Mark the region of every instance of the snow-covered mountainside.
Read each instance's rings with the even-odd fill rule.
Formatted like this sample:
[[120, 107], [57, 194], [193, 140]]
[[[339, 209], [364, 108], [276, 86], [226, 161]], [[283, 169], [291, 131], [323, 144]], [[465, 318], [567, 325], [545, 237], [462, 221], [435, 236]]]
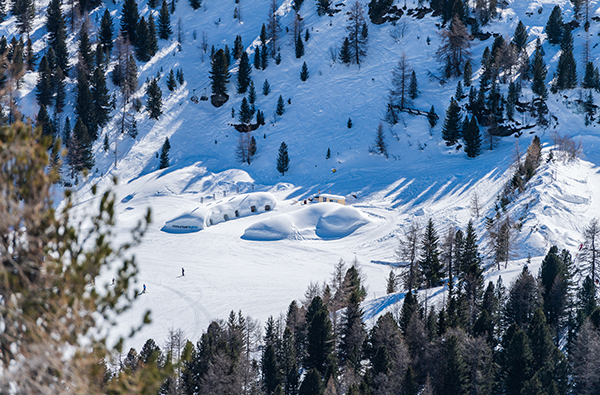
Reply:
[[[204, 1], [198, 10], [181, 0], [171, 18], [174, 31], [181, 25], [182, 39], [159, 40], [159, 52], [148, 62], [138, 62], [139, 89], [133, 95], [145, 102], [147, 82], [158, 75], [163, 97], [162, 116], [153, 121], [143, 109], [135, 115], [139, 135], [134, 139], [120, 132], [121, 113], [118, 105], [93, 147], [95, 165], [88, 179], [76, 185], [78, 208], [85, 212], [96, 203], [90, 192], [92, 184], [106, 189], [117, 175], [118, 233], [123, 238], [150, 206], [154, 221], [142, 245], [135, 250], [140, 267], [138, 289], [145, 283], [147, 290], [124, 317], [121, 332], [138, 323], [144, 310], [152, 309], [153, 324], [144, 328], [131, 343], [139, 348], [147, 338], [163, 339], [169, 328], [182, 328], [190, 339], [196, 340], [212, 319], [225, 318], [232, 309], [261, 320], [284, 311], [292, 300], [302, 298], [309, 283], [328, 281], [338, 260], [359, 261], [369, 291], [365, 307], [369, 320], [403, 300], [403, 293], [385, 295], [386, 276], [397, 261], [398, 235], [411, 223], [425, 224], [432, 217], [440, 236], [452, 225], [462, 228], [473, 218], [486, 258], [486, 279], [501, 277], [509, 284], [530, 254], [533, 274], [550, 246], [570, 249], [574, 256], [589, 220], [600, 215], [600, 139], [596, 120], [586, 125], [582, 111], [575, 102], [584, 95], [579, 88], [548, 95], [547, 103], [552, 120], [547, 127], [534, 127], [521, 134], [501, 138], [492, 151], [485, 143], [480, 156], [468, 159], [463, 149], [447, 146], [441, 136], [443, 118], [460, 77], [440, 85], [440, 65], [435, 54], [440, 45], [440, 18], [429, 13], [419, 19], [405, 13], [396, 24], [368, 24], [368, 52], [361, 65], [344, 65], [337, 56], [345, 36], [350, 0], [336, 2], [333, 16], [318, 16], [314, 0], [306, 0], [300, 12], [304, 29], [310, 32], [303, 57], [296, 59], [292, 33], [294, 17], [291, 0], [279, 1], [281, 64], [270, 58], [266, 70], [252, 69], [251, 77], [257, 90], [256, 109], [264, 111], [266, 123], [253, 132], [258, 148], [251, 164], [239, 163], [236, 153], [240, 133], [233, 127], [244, 96], [234, 93], [238, 62], [230, 64], [229, 101], [217, 109], [208, 101], [191, 101], [192, 96], [210, 95], [210, 48], [231, 48], [238, 34], [252, 60], [263, 23], [267, 22], [270, 0]], [[514, 261], [497, 271], [485, 236], [485, 217], [495, 216], [500, 191], [513, 176], [516, 147], [523, 153], [536, 135], [544, 145], [542, 163], [523, 191], [505, 210], [519, 225]], [[501, 35], [510, 40], [519, 21], [523, 21], [529, 34], [527, 52], [533, 54], [538, 37], [544, 47], [549, 85], [557, 66], [560, 48], [547, 42], [544, 27], [555, 4], [561, 5], [565, 22], [574, 19], [571, 3], [557, 0], [510, 1], [483, 31]], [[392, 72], [403, 52], [417, 75], [419, 94], [412, 107], [426, 112], [433, 106], [441, 120], [431, 130], [426, 117], [401, 113], [399, 122], [392, 126], [384, 122]], [[555, 140], [555, 132], [582, 142], [582, 159], [545, 162]], [[587, 34], [582, 26], [573, 30], [579, 79], [583, 78], [582, 49], [586, 34], [591, 37], [590, 61], [599, 61], [598, 24], [593, 21]], [[37, 72], [27, 72], [17, 98], [23, 114], [33, 118], [38, 111], [35, 95]], [[39, 0], [30, 39], [41, 56], [47, 39], [44, 13], [48, 2]], [[484, 41], [475, 39], [471, 48], [474, 82], [481, 76], [480, 56], [494, 42], [494, 34]], [[91, 31], [96, 31], [106, 7], [118, 24], [123, 2], [109, 3], [90, 12]], [[338, 207], [331, 203], [303, 203], [307, 199], [324, 192], [345, 196], [348, 207]], [[387, 158], [369, 152], [382, 121], [389, 154]], [[282, 142], [288, 145], [290, 167], [282, 177], [276, 167], [277, 152]], [[70, 72], [67, 105], [61, 119], [74, 116], [75, 73]], [[186, 81], [172, 92], [165, 87], [169, 70], [182, 69]], [[170, 168], [159, 170], [159, 153], [166, 137], [170, 142]], [[8, 37], [17, 34], [14, 16], [0, 25], [0, 33]], [[158, 15], [144, 0], [138, 2], [140, 16]], [[77, 37], [71, 33], [68, 41], [73, 65], [76, 61]], [[533, 94], [527, 81], [519, 101], [531, 102]], [[285, 114], [275, 115], [278, 97], [284, 98]], [[396, 1], [398, 7], [416, 8], [416, 0]], [[476, 194], [480, 207], [480, 217], [474, 217], [472, 199]], [[304, 83], [299, 76], [304, 61], [310, 76]], [[527, 125], [532, 115], [517, 113], [516, 120]], [[444, 299], [440, 288], [428, 291], [428, 297]], [[261, 90], [266, 79], [272, 89], [266, 97]], [[241, 7], [241, 18], [233, 19], [234, 7]], [[225, 210], [243, 210], [238, 219]], [[248, 205], [241, 193], [259, 203]], [[107, 152], [102, 145], [106, 134], [110, 144]], [[182, 231], [182, 226], [197, 226], [193, 232]], [[113, 275], [107, 272], [102, 276], [108, 283]], [[258, 205], [258, 212], [247, 210]], [[506, 83], [500, 89], [506, 95]]]

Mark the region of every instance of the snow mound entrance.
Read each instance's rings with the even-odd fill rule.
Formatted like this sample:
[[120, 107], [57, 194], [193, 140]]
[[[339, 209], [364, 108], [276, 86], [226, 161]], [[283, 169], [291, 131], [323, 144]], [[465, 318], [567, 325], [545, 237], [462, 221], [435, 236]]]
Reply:
[[169, 221], [167, 221], [162, 229], [162, 231], [169, 233], [187, 233], [196, 232], [202, 230], [205, 226], [204, 222], [206, 210], [202, 207], [198, 207], [191, 212], [183, 214]]
[[338, 239], [348, 236], [362, 226], [370, 222], [360, 211], [353, 207], [344, 206], [334, 203], [320, 203], [309, 205], [296, 211], [260, 221], [247, 228], [241, 238], [248, 240], [269, 241], [288, 239]]

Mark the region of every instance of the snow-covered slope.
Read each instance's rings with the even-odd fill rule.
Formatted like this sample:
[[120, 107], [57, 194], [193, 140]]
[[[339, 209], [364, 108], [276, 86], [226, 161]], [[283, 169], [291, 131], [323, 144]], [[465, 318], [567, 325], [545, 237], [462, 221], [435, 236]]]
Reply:
[[[123, 319], [122, 332], [139, 320], [143, 311], [150, 307], [154, 321], [131, 342], [138, 348], [147, 337], [164, 338], [168, 327], [180, 327], [195, 341], [212, 318], [223, 318], [233, 309], [262, 320], [285, 310], [291, 299], [300, 299], [309, 283], [328, 280], [338, 259], [360, 262], [370, 292], [365, 307], [370, 318], [403, 299], [401, 294], [384, 297], [386, 276], [396, 259], [397, 236], [408, 223], [433, 218], [440, 235], [452, 224], [463, 228], [472, 216], [470, 200], [476, 192], [482, 205], [482, 215], [474, 221], [480, 236], [485, 233], [484, 216], [494, 216], [497, 194], [512, 175], [513, 153], [518, 142], [522, 153], [535, 134], [541, 138], [547, 156], [555, 131], [582, 141], [585, 161], [543, 164], [522, 195], [507, 208], [511, 216], [521, 222], [519, 258], [500, 273], [488, 263], [487, 277], [493, 279], [501, 274], [507, 284], [530, 253], [535, 266], [553, 243], [576, 252], [581, 232], [590, 218], [600, 215], [600, 155], [597, 123], [587, 126], [573, 101], [580, 96], [579, 89], [549, 96], [548, 107], [557, 120], [547, 129], [534, 128], [519, 137], [505, 137], [492, 151], [485, 149], [476, 159], [467, 159], [464, 151], [446, 147], [441, 137], [441, 122], [430, 132], [426, 118], [404, 114], [395, 127], [384, 126], [391, 158], [368, 154], [383, 116], [393, 68], [404, 51], [417, 74], [420, 94], [413, 106], [426, 111], [433, 105], [442, 121], [457, 80], [441, 85], [427, 76], [440, 68], [435, 56], [439, 43], [437, 19], [428, 14], [421, 20], [404, 15], [397, 26], [369, 24], [369, 52], [362, 66], [346, 66], [332, 59], [331, 53], [340, 50], [351, 0], [335, 1], [338, 14], [318, 17], [313, 0], [305, 1], [300, 14], [310, 34], [305, 56], [296, 60], [290, 32], [293, 19], [290, 0], [278, 1], [282, 30], [280, 66], [271, 59], [267, 69], [251, 71], [258, 95], [256, 107], [264, 112], [268, 122], [254, 133], [259, 151], [250, 166], [236, 161], [237, 132], [232, 126], [232, 107], [237, 113], [243, 96], [235, 94], [236, 63], [231, 65], [230, 99], [222, 108], [214, 108], [209, 101], [191, 102], [190, 97], [210, 90], [208, 75], [210, 48], [232, 47], [235, 36], [241, 34], [246, 51], [252, 55], [268, 11], [270, 0], [241, 0], [242, 20], [233, 19], [234, 2], [205, 0], [202, 7], [194, 12], [186, 1], [179, 1], [171, 20], [175, 30], [179, 19], [184, 33], [180, 51], [176, 40], [159, 40], [160, 50], [148, 63], [138, 64], [140, 87], [135, 96], [144, 99], [145, 81], [159, 74], [163, 98], [163, 115], [155, 122], [144, 111], [136, 114], [139, 136], [134, 140], [118, 131], [119, 109], [103, 132], [109, 136], [110, 152], [102, 150], [102, 136], [94, 147], [96, 166], [88, 181], [77, 186], [79, 207], [83, 213], [94, 203], [89, 187], [109, 188], [113, 174], [122, 181], [115, 191], [118, 197], [119, 234], [122, 238], [150, 206], [154, 222], [143, 244], [136, 250], [141, 272], [139, 280], [149, 289]], [[510, 38], [519, 20], [523, 20], [529, 33], [528, 50], [532, 54], [535, 39], [542, 39], [551, 78], [558, 62], [558, 47], [545, 43], [544, 25], [555, 3], [561, 5], [566, 21], [573, 18], [571, 3], [559, 0], [509, 1], [500, 18], [483, 29]], [[254, 193], [270, 193], [275, 201], [274, 209], [207, 226], [209, 208], [228, 198]], [[296, 202], [320, 191], [344, 195], [353, 207], [326, 209], [313, 204], [303, 208]], [[35, 98], [36, 73], [26, 74], [18, 100], [24, 114], [34, 117], [38, 110]], [[48, 2], [37, 2], [38, 16], [31, 35], [36, 51], [45, 47], [44, 9]], [[275, 159], [282, 140], [290, 147], [290, 171], [283, 177], [276, 170]], [[172, 69], [183, 69], [186, 82], [171, 94], [166, 87], [166, 74]], [[159, 171], [157, 153], [168, 136], [171, 144], [171, 168]], [[493, 43], [493, 37], [483, 42], [475, 40], [471, 48], [476, 78], [483, 49]], [[575, 30], [575, 59], [580, 59], [585, 33], [596, 39], [596, 22], [587, 34], [581, 27]], [[168, 232], [168, 224], [200, 224], [195, 232]], [[0, 34], [15, 35], [14, 17], [0, 25]], [[279, 94], [286, 100], [286, 113], [280, 117], [273, 115]], [[299, 72], [305, 60], [311, 76], [305, 83], [300, 80]], [[64, 116], [73, 117], [73, 84]], [[97, 27], [103, 7], [91, 12], [90, 23]], [[108, 3], [107, 8], [118, 19], [122, 3]], [[144, 0], [139, 2], [140, 15], [148, 16], [151, 11]], [[591, 60], [600, 60], [600, 48], [592, 46]], [[521, 101], [530, 101], [532, 94], [525, 84]], [[267, 79], [272, 91], [265, 97], [260, 90]], [[75, 55], [76, 37], [70, 35], [70, 51]], [[208, 53], [201, 51], [202, 37], [207, 37]], [[329, 224], [324, 238], [319, 223]], [[404, 38], [397, 35], [401, 26], [406, 27]], [[407, 7], [416, 7], [416, 1], [408, 0]], [[332, 158], [325, 159], [328, 147]], [[346, 127], [350, 117], [354, 127]]]

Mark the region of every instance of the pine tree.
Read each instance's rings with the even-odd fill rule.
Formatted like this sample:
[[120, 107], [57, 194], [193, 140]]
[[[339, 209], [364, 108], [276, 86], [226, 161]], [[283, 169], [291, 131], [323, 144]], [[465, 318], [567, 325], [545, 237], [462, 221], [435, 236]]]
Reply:
[[465, 87], [470, 87], [472, 83], [472, 65], [471, 60], [467, 60], [464, 67], [463, 74], [463, 83]]
[[215, 95], [226, 95], [227, 91], [227, 84], [229, 80], [230, 75], [227, 66], [227, 61], [224, 53], [222, 49], [219, 49], [215, 54], [212, 60], [211, 65], [210, 78], [212, 82], [212, 93]]
[[255, 49], [253, 61], [253, 65], [256, 70], [262, 69], [261, 68], [261, 64], [260, 47], [256, 46]]
[[105, 77], [102, 69], [96, 68], [92, 76], [91, 85], [91, 94], [93, 98], [95, 117], [97, 123], [100, 128], [105, 127], [109, 120], [110, 109], [110, 95], [106, 83]]
[[263, 95], [267, 96], [270, 92], [270, 85], [267, 79], [265, 79], [262, 89]]
[[171, 146], [168, 137], [165, 140], [161, 149], [160, 160], [159, 165], [159, 169], [164, 169], [169, 167], [170, 165], [169, 157], [169, 153]]
[[301, 35], [298, 35], [295, 46], [295, 54], [296, 58], [300, 58], [305, 55], [304, 54], [305, 50], [304, 51], [304, 46]]
[[233, 53], [233, 57], [235, 60], [239, 60], [244, 50], [242, 39], [241, 35], [237, 35], [234, 41]]
[[21, 35], [25, 34], [29, 36], [35, 17], [35, 4], [33, 0], [13, 0], [11, 12], [16, 18], [16, 24]]
[[202, 4], [202, 0], [189, 0], [190, 5], [192, 8], [192, 9], [196, 10], [200, 8]]
[[289, 169], [289, 161], [288, 150], [287, 145], [283, 142], [282, 142], [279, 148], [278, 153], [276, 164], [277, 171], [282, 175], [284, 175]]
[[462, 82], [459, 80], [457, 84], [457, 87], [455, 93], [455, 97], [457, 101], [461, 101], [463, 97], [464, 93], [463, 91]]
[[53, 88], [52, 83], [52, 73], [47, 60], [47, 56], [43, 56], [40, 62], [38, 70], [38, 78], [36, 86], [36, 97], [37, 101], [40, 106], [47, 106], [51, 105], [52, 101], [52, 92]]
[[36, 128], [42, 128], [42, 135], [47, 136], [55, 137], [55, 134], [53, 126], [49, 116], [47, 112], [46, 106], [41, 105], [36, 118]]
[[92, 151], [92, 143], [94, 139], [92, 135], [90, 134], [82, 119], [78, 118], [72, 133], [73, 138], [76, 140], [75, 149], [77, 149], [76, 154], [79, 160], [74, 169], [78, 172], [84, 169], [91, 170], [94, 166], [94, 157]]
[[257, 113], [256, 117], [256, 121], [258, 125], [265, 125], [264, 115], [262, 111], [258, 110]]
[[453, 334], [446, 339], [443, 346], [442, 379], [442, 388], [444, 389], [444, 393], [456, 395], [465, 395], [469, 393], [469, 370], [462, 354], [460, 342], [457, 335]]
[[449, 146], [456, 144], [460, 135], [461, 121], [460, 108], [454, 98], [451, 98], [450, 104], [446, 113], [446, 116], [442, 130], [442, 138], [446, 141], [446, 145]]
[[355, 289], [351, 292], [343, 319], [342, 336], [340, 347], [341, 362], [347, 366], [359, 370], [362, 353], [362, 347], [366, 337], [366, 333], [363, 321], [363, 312], [360, 306], [361, 298], [359, 294], [359, 290]]
[[438, 116], [435, 111], [433, 104], [430, 110], [427, 114], [427, 118], [430, 126], [430, 129], [433, 129], [436, 125], [439, 117]]
[[401, 109], [408, 107], [411, 103], [409, 99], [409, 81], [412, 70], [408, 61], [406, 54], [403, 51], [399, 60], [392, 72], [392, 88], [390, 89], [389, 98], [390, 104], [397, 106]]
[[418, 92], [419, 94], [418, 87], [418, 83], [415, 71], [413, 69], [411, 76], [409, 84], [408, 93], [410, 98], [414, 100], [418, 97]]
[[268, 48], [266, 45], [262, 45], [261, 50], [261, 54], [260, 58], [261, 62], [261, 69], [264, 70], [268, 67], [269, 59], [268, 61], [269, 52]]
[[148, 54], [151, 58], [157, 53], [159, 49], [158, 44], [156, 27], [153, 15], [151, 13], [148, 19], [148, 32], [147, 41]]
[[345, 64], [350, 64], [351, 61], [350, 44], [348, 37], [345, 37], [339, 54], [340, 61]]
[[79, 69], [78, 72], [76, 92], [75, 112], [78, 117], [78, 122], [82, 121], [86, 129], [86, 133], [92, 138], [90, 144], [97, 139], [97, 129], [98, 125], [94, 109], [94, 103], [86, 73], [83, 69]]
[[572, 89], [576, 87], [577, 81], [576, 63], [573, 54], [573, 40], [570, 27], [567, 24], [563, 30], [562, 45], [561, 43], [562, 50], [556, 70], [555, 81], [552, 87], [553, 92], [565, 89]]
[[353, 124], [351, 119], [349, 116], [347, 124], [348, 129], [352, 128]]
[[366, 34], [363, 34], [367, 25], [364, 18], [362, 5], [359, 1], [355, 1], [352, 5], [348, 14], [348, 24], [345, 29], [348, 31], [349, 53], [351, 62], [360, 65], [364, 57], [366, 56], [367, 40]]
[[306, 62], [304, 62], [300, 73], [300, 78], [303, 82], [307, 80], [309, 77], [309, 73], [308, 68]]
[[600, 82], [598, 78], [599, 73], [597, 67], [595, 67], [593, 61], [586, 62], [584, 77], [582, 81], [582, 88], [587, 89], [598, 89], [600, 86]]
[[331, 155], [331, 151], [329, 147], [327, 150], [326, 157], [326, 159], [330, 159]]
[[177, 85], [176, 78], [175, 80], [175, 75], [172, 69], [171, 69], [169, 75], [168, 73], [167, 82], [167, 87], [169, 90], [170, 91], [174, 91]]
[[525, 47], [527, 43], [528, 38], [528, 34], [526, 29], [525, 26], [522, 21], [519, 21], [519, 22], [515, 30], [513, 37], [513, 42], [515, 45], [517, 53], [520, 53]]
[[301, 395], [325, 395], [325, 388], [321, 376], [317, 370], [313, 368], [307, 372], [300, 386], [298, 394]]
[[246, 98], [244, 97], [241, 104], [239, 112], [239, 121], [244, 124], [248, 124], [252, 121], [253, 113], [248, 102]]
[[281, 95], [280, 95], [278, 99], [275, 113], [279, 116], [282, 116], [285, 112], [285, 106], [284, 101]]
[[465, 129], [463, 134], [463, 138], [465, 146], [464, 150], [469, 158], [473, 158], [479, 155], [481, 150], [482, 139], [477, 121], [475, 116], [472, 116], [469, 122], [465, 117]]
[[27, 69], [29, 71], [33, 71], [35, 68], [35, 64], [38, 58], [33, 49], [33, 46], [32, 41], [29, 37], [27, 40], [25, 53], [25, 57]]
[[556, 5], [553, 9], [551, 13], [547, 22], [545, 30], [547, 35], [548, 41], [552, 44], [559, 44], [561, 40], [563, 32], [563, 27], [564, 23], [563, 20], [560, 6]]
[[[278, 7], [277, 0], [271, 0], [269, 5], [268, 18], [266, 29], [268, 43], [271, 51], [271, 55], [275, 58], [279, 51], [279, 38], [282, 30], [280, 25], [278, 12]], [[263, 46], [265, 43], [263, 40]], [[277, 64], [280, 64], [278, 60]]]
[[334, 360], [334, 352], [335, 348], [331, 322], [329, 318], [329, 313], [321, 298], [317, 296], [312, 299], [306, 313], [306, 353], [303, 362], [304, 369], [315, 369], [320, 373], [321, 377], [328, 377], [332, 372]]
[[121, 34], [132, 44], [137, 42], [137, 37], [136, 32], [139, 19], [138, 7], [136, 1], [137, 0], [125, 0], [122, 10], [121, 15], [121, 20], [120, 24], [121, 28]]
[[237, 82], [237, 94], [245, 94], [251, 81], [251, 77], [250, 75], [252, 71], [249, 60], [248, 55], [244, 50], [241, 55], [238, 69]]
[[162, 92], [159, 86], [156, 78], [153, 78], [149, 84], [146, 89], [146, 94], [148, 97], [146, 104], [146, 109], [149, 114], [150, 119], [158, 119], [162, 113]]
[[380, 123], [377, 130], [374, 144], [370, 151], [376, 154], [384, 156], [387, 160], [388, 157], [387, 144], [384, 134], [383, 124]]
[[79, 63], [80, 67], [83, 67], [86, 72], [90, 73], [94, 64], [89, 36], [85, 27], [86, 26], [82, 26], [79, 33], [79, 43], [78, 47], [79, 59]]
[[159, 14], [158, 23], [158, 38], [168, 40], [172, 33], [169, 9], [166, 0], [163, 0], [162, 6]]
[[331, 5], [332, 1], [330, 0], [317, 0], [317, 5], [316, 3], [317, 8], [317, 12], [319, 16], [322, 16], [331, 12]]
[[437, 286], [442, 278], [443, 278], [442, 265], [439, 260], [438, 241], [439, 240], [432, 219], [429, 219], [422, 242], [422, 254], [419, 263], [420, 270], [427, 286], [429, 288]]
[[106, 9], [101, 20], [99, 35], [99, 42], [103, 49], [106, 54], [110, 55], [114, 44], [113, 42], [114, 36], [114, 26], [112, 17], [108, 9]]
[[504, 360], [501, 369], [501, 383], [504, 389], [504, 393], [508, 395], [520, 395], [525, 383], [531, 379], [532, 375], [533, 355], [530, 346], [530, 342], [525, 332], [517, 327], [509, 328], [508, 332], [512, 332], [512, 336], [505, 335], [506, 339], [502, 342], [509, 341], [503, 353]]
[[54, 78], [55, 102], [55, 112], [58, 114], [62, 113], [65, 105], [67, 93], [66, 92], [66, 86], [65, 77], [63, 73], [61, 67], [57, 66]]
[[[48, 41], [49, 45], [53, 50], [56, 57], [56, 64], [62, 68], [63, 72], [68, 71], [68, 66], [69, 56], [66, 44], [66, 40], [67, 36], [65, 19], [62, 13], [60, 0], [51, 0], [47, 10], [47, 18], [46, 27], [49, 34]], [[49, 58], [49, 62], [51, 69], [54, 67]]]
[[103, 150], [106, 152], [108, 152], [110, 148], [110, 145], [108, 137], [108, 133], [105, 133], [104, 136], [103, 146]]
[[137, 41], [134, 46], [135, 46], [136, 58], [140, 61], [146, 62], [150, 60], [151, 56], [150, 55], [148, 26], [144, 17], [142, 17], [139, 22], [136, 31]]
[[256, 92], [255, 87], [253, 81], [251, 81], [249, 86], [248, 93], [248, 101], [250, 105], [254, 108], [254, 106], [256, 99]]
[[546, 89], [545, 81], [547, 74], [546, 65], [543, 58], [544, 52], [538, 39], [536, 47], [531, 64], [532, 76], [532, 84], [531, 88], [534, 94], [541, 98], [545, 100], [548, 96], [547, 87]]
[[184, 78], [184, 74], [182, 69], [178, 69], [176, 72], [176, 78], [177, 82], [181, 85], [183, 85], [185, 81]]

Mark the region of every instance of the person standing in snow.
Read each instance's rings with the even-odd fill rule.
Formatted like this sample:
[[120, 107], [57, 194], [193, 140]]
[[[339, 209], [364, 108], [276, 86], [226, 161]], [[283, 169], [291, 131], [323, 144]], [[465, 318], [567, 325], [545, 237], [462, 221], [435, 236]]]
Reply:
[[145, 293], [146, 291], [146, 286], [147, 285], [143, 284], [143, 292], [141, 293]]

